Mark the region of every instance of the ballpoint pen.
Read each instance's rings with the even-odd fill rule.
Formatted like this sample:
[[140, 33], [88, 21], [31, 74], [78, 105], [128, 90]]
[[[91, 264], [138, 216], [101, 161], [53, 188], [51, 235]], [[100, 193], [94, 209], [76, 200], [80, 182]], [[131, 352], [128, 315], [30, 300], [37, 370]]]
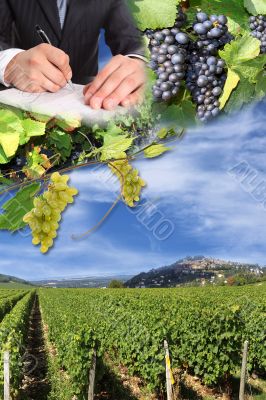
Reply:
[[[36, 25], [36, 31], [39, 36], [44, 44], [45, 43], [52, 45], [52, 44], [49, 38], [43, 29], [38, 25]], [[67, 81], [67, 82], [73, 91], [75, 90], [74, 87], [73, 82], [70, 80]]]

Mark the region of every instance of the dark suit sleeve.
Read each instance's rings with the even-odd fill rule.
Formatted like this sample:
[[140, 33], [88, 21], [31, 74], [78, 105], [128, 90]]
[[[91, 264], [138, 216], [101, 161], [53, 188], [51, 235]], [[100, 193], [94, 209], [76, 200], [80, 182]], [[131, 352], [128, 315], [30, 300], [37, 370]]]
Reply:
[[125, 55], [135, 53], [144, 56], [145, 52], [140, 31], [137, 29], [125, 0], [111, 0], [110, 10], [109, 11], [105, 23], [105, 36], [107, 45], [109, 46], [114, 56], [120, 54]]
[[8, 0], [0, 0], [0, 51], [8, 49], [12, 47], [12, 28], [13, 18], [11, 10], [8, 3]]

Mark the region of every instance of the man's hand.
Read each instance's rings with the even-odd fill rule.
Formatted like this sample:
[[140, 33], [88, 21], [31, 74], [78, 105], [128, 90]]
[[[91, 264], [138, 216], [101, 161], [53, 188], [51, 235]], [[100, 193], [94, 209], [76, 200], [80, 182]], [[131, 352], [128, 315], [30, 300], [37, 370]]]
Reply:
[[144, 89], [145, 79], [145, 65], [144, 61], [138, 59], [130, 58], [126, 56], [118, 55], [113, 58], [97, 76], [94, 81], [84, 88], [85, 103], [95, 109], [103, 108], [108, 110], [112, 110], [120, 104], [125, 107], [136, 104], [141, 100]]
[[72, 76], [72, 72], [69, 63], [69, 56], [61, 50], [54, 47], [48, 44], [41, 44], [27, 51], [24, 51], [16, 55], [10, 62], [6, 68], [4, 78], [6, 82], [25, 92], [32, 92], [36, 93], [45, 92], [56, 92], [61, 88], [65, 86], [67, 82]]

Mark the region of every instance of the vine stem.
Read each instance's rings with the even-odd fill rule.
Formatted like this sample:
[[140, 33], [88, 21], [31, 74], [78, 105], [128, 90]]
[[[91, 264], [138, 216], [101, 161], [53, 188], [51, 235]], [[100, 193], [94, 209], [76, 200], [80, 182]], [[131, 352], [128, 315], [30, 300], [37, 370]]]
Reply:
[[84, 233], [79, 235], [74, 235], [74, 234], [70, 237], [74, 240], [80, 240], [85, 237], [94, 232], [99, 228], [108, 217], [116, 206], [120, 200], [122, 196], [119, 193], [119, 195], [107, 212], [104, 215], [97, 224], [96, 224], [90, 229]]
[[[119, 195], [107, 212], [104, 215], [98, 223], [91, 228], [91, 229], [80, 235], [73, 235], [71, 236], [73, 240], [78, 240], [83, 238], [87, 236], [97, 230], [103, 223], [111, 213], [118, 203], [122, 196], [120, 193]], [[121, 177], [122, 181], [121, 186], [121, 192], [122, 194], [124, 190], [125, 178], [121, 171], [115, 166], [113, 162], [109, 162], [108, 165], [112, 166], [118, 173]], [[128, 158], [126, 158], [122, 160], [128, 160]]]
[[190, 1], [188, 0], [182, 0], [181, 3], [182, 8], [187, 9], [190, 7]]

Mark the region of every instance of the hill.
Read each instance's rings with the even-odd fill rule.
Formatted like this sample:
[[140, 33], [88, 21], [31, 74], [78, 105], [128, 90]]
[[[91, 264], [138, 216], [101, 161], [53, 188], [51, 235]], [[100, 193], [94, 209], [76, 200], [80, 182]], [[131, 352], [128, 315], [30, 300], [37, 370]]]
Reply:
[[118, 280], [123, 282], [123, 283], [127, 281], [132, 278], [132, 275], [120, 275], [116, 276], [105, 276], [101, 277], [93, 276], [89, 277], [73, 278], [65, 278], [34, 281], [32, 283], [38, 286], [46, 287], [51, 288], [106, 288], [112, 280]]
[[256, 264], [251, 264], [228, 261], [200, 256], [193, 257], [187, 257], [178, 261], [171, 265], [161, 267], [156, 269], [152, 269], [148, 272], [143, 272], [137, 275], [126, 282], [125, 286], [129, 288], [143, 288], [166, 287], [171, 287], [187, 285], [224, 284], [233, 284], [239, 282], [239, 284], [243, 283], [252, 283], [262, 278], [266, 278], [266, 269]]
[[19, 278], [12, 276], [1, 274], [0, 275], [0, 288], [9, 288], [11, 289], [28, 288], [34, 285], [31, 284], [31, 283]]

